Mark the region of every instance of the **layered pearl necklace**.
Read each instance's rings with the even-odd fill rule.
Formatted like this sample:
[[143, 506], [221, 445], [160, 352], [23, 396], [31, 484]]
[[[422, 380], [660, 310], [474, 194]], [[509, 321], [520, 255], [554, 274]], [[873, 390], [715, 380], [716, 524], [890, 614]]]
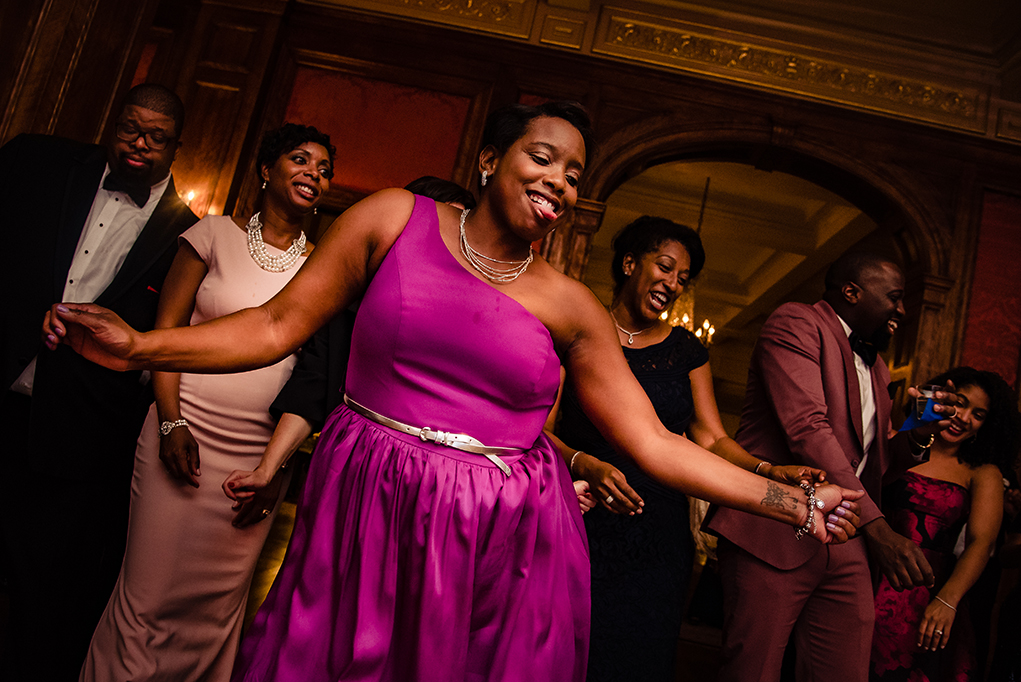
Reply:
[[274, 257], [268, 253], [262, 235], [262, 223], [260, 219], [260, 213], [256, 212], [246, 226], [249, 253], [257, 265], [264, 270], [271, 272], [284, 272], [294, 267], [300, 257], [305, 253], [307, 240], [303, 230], [297, 239], [294, 239], [290, 247], [280, 255]]
[[[529, 254], [525, 260], [517, 261], [507, 261], [495, 259], [484, 255], [474, 250], [467, 242], [465, 230], [465, 220], [471, 209], [463, 209], [460, 220], [460, 249], [462, 254], [475, 270], [494, 283], [508, 283], [517, 279], [527, 268], [533, 260], [533, 249], [529, 246]], [[488, 263], [512, 266], [505, 269], [497, 269]]]

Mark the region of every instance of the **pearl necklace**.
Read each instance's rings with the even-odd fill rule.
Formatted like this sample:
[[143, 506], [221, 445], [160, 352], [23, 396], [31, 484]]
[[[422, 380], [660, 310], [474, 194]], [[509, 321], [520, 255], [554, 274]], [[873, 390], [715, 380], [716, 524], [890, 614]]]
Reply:
[[[460, 249], [462, 254], [475, 270], [494, 283], [508, 283], [517, 279], [527, 268], [533, 260], [533, 249], [529, 246], [529, 253], [526, 259], [519, 261], [507, 261], [495, 259], [484, 255], [474, 250], [467, 242], [465, 230], [465, 220], [471, 209], [463, 209], [460, 220]], [[484, 261], [504, 265], [513, 266], [506, 269], [496, 269]]]
[[280, 255], [272, 256], [268, 253], [262, 237], [262, 224], [260, 218], [260, 213], [256, 212], [252, 217], [246, 227], [248, 238], [248, 247], [250, 255], [257, 265], [264, 270], [271, 272], [284, 272], [292, 268], [306, 251], [306, 236], [303, 230], [298, 238], [294, 239], [290, 247]]
[[612, 311], [610, 313], [616, 327], [619, 331], [628, 336], [628, 344], [632, 346], [634, 336], [639, 335], [647, 331], [650, 328], [643, 329], [633, 332], [627, 330], [623, 328], [618, 324], [615, 316]]

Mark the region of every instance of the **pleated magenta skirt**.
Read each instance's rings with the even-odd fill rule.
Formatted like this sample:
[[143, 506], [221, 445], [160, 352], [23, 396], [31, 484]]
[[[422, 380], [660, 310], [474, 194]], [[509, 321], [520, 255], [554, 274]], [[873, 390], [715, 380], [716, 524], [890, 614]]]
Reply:
[[317, 444], [287, 556], [274, 585], [243, 644], [232, 678], [233, 682], [436, 681], [584, 680], [587, 655], [590, 604], [587, 544], [576, 498], [565, 463], [543, 435], [532, 448], [507, 459], [513, 473], [509, 478], [484, 457], [426, 443], [367, 420], [342, 406], [331, 418]]

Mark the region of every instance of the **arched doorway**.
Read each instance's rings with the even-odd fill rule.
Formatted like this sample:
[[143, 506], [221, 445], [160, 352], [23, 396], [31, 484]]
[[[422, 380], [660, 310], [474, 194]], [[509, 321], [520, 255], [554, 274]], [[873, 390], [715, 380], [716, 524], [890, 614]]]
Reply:
[[850, 202], [823, 187], [787, 173], [760, 169], [748, 164], [729, 161], [672, 161], [653, 166], [620, 184], [608, 198], [600, 229], [593, 237], [584, 282], [608, 305], [612, 296], [611, 262], [613, 236], [627, 223], [644, 214], [659, 215], [694, 228], [702, 218], [701, 232], [707, 255], [706, 267], [694, 286], [694, 323], [710, 320], [716, 331], [711, 352], [718, 402], [730, 433], [736, 429], [752, 347], [763, 321], [780, 303], [792, 300], [815, 302], [822, 291], [822, 276], [831, 261], [850, 248], [867, 248], [899, 258], [898, 247], [871, 217]]
[[[587, 171], [572, 233], [556, 237], [573, 273], [607, 295], [604, 286], [589, 274], [607, 267], [599, 249], [623, 223], [613, 219], [616, 192], [634, 193], [631, 182], [656, 184], [672, 173], [675, 181], [689, 171], [691, 176], [675, 187], [685, 212], [667, 216], [688, 224], [696, 222], [706, 176], [718, 171], [734, 176], [737, 188], [730, 193], [711, 181], [707, 215], [719, 209], [718, 220], [729, 210], [738, 213], [768, 186], [781, 221], [764, 215], [748, 221], [750, 227], [775, 233], [774, 256], [770, 256], [768, 244], [752, 244], [748, 234], [732, 227], [714, 237], [711, 226], [706, 236], [710, 260], [706, 280], [711, 280], [715, 261], [731, 273], [747, 270], [761, 272], [759, 296], [741, 306], [740, 288], [728, 304], [742, 309], [719, 312], [734, 325], [723, 329], [713, 373], [723, 380], [723, 364], [727, 364], [727, 382], [719, 385], [724, 411], [739, 409], [747, 367], [747, 353], [765, 316], [784, 300], [818, 300], [824, 269], [841, 253], [857, 245], [886, 254], [902, 263], [907, 277], [906, 307], [909, 315], [888, 355], [895, 394], [923, 377], [946, 368], [953, 361], [962, 321], [958, 313], [964, 299], [960, 264], [950, 258], [952, 226], [945, 215], [933, 210], [939, 191], [905, 170], [903, 163], [863, 161], [835, 135], [826, 138], [776, 126], [733, 126], [723, 122], [691, 122], [673, 114], [650, 118], [621, 129], [602, 142]], [[813, 243], [796, 245], [797, 231], [784, 234], [783, 221], [799, 215], [801, 235]], [[748, 349], [724, 356], [726, 338], [741, 338]], [[805, 203], [795, 210], [783, 201], [793, 190]], [[636, 215], [657, 211], [633, 206]], [[725, 293], [727, 281], [717, 283]]]

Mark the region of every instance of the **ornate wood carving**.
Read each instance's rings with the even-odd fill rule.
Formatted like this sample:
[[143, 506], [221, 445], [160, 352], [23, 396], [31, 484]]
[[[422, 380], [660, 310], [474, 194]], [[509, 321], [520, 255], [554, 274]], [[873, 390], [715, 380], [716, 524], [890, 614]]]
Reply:
[[605, 203], [579, 197], [571, 218], [558, 225], [555, 231], [547, 235], [542, 244], [540, 251], [544, 258], [558, 270], [579, 281], [583, 280], [593, 236], [599, 229], [606, 207]]
[[986, 94], [982, 89], [964, 84], [955, 87], [929, 80], [886, 74], [873, 69], [811, 55], [802, 48], [781, 49], [698, 32], [679, 22], [672, 22], [662, 17], [604, 6], [593, 51], [737, 80], [761, 83], [782, 91], [822, 98], [826, 100], [978, 131], [984, 130], [985, 122], [979, 118], [986, 108]]

